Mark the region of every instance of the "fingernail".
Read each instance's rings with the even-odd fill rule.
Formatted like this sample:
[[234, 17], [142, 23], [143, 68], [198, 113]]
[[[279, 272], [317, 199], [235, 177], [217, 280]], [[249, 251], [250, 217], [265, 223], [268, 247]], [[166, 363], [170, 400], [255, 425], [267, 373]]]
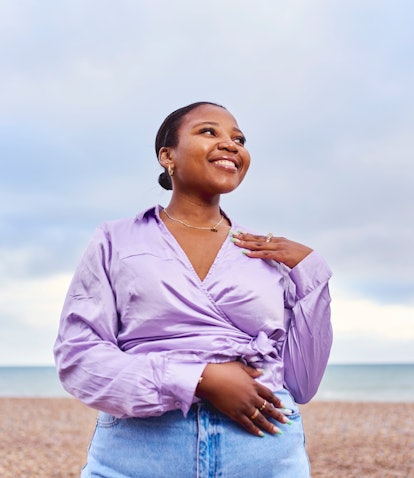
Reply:
[[273, 426], [273, 433], [275, 434], [282, 435], [283, 433], [280, 429], [275, 426], [274, 428]]
[[261, 431], [259, 431], [258, 434], [259, 437], [263, 437], [266, 435]]
[[286, 420], [284, 423], [288, 425], [292, 425], [293, 422], [291, 420], [287, 419]]
[[246, 255], [247, 255], [249, 251], [245, 250], [242, 250], [242, 253]]
[[232, 237], [231, 236], [230, 241], [234, 243], [240, 242], [240, 240], [236, 238]]
[[260, 372], [262, 375], [265, 371], [265, 370], [261, 368], [257, 368], [256, 371]]

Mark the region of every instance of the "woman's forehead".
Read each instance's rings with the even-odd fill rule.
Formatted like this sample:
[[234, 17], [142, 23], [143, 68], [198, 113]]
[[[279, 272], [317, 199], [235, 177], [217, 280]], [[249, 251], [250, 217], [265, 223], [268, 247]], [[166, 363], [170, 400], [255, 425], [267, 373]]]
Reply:
[[200, 123], [214, 123], [219, 124], [228, 123], [233, 125], [237, 127], [237, 123], [235, 119], [231, 113], [224, 108], [212, 105], [201, 105], [188, 113], [183, 119], [181, 126], [193, 127]]

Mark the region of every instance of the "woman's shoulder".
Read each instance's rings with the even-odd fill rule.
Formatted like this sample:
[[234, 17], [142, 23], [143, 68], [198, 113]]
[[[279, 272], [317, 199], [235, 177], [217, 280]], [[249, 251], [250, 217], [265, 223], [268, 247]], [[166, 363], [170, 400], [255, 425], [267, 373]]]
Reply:
[[159, 206], [154, 206], [140, 212], [134, 216], [109, 220], [102, 223], [97, 227], [98, 230], [102, 230], [106, 232], [113, 233], [119, 231], [125, 230], [150, 222], [152, 218], [156, 219], [158, 215], [157, 212]]
[[151, 224], [155, 224], [157, 220], [157, 207], [155, 206], [140, 212], [134, 216], [124, 218], [120, 218], [106, 221], [97, 226], [94, 231], [90, 240], [90, 244], [98, 244], [125, 245], [126, 243], [135, 242], [140, 238], [150, 235]]

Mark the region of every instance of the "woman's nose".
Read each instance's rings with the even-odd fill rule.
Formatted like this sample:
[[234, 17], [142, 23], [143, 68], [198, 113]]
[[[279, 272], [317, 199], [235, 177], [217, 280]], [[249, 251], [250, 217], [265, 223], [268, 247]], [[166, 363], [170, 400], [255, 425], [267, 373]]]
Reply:
[[226, 139], [228, 140], [223, 140], [219, 142], [218, 147], [220, 149], [224, 149], [233, 152], [237, 152], [238, 150], [237, 144], [232, 140], [230, 139]]

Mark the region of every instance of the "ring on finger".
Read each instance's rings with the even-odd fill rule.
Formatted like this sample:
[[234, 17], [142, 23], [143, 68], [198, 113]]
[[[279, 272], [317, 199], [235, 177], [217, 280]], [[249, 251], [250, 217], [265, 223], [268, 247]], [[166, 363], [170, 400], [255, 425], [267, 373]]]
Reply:
[[260, 412], [261, 411], [257, 408], [256, 408], [254, 413], [253, 414], [250, 418], [251, 420], [255, 420], [259, 414]]
[[263, 404], [262, 405], [259, 410], [262, 411], [263, 411], [267, 404], [267, 400], [264, 400]]
[[271, 240], [273, 236], [273, 235], [271, 232], [267, 234], [265, 242], [267, 243], [271, 242]]

